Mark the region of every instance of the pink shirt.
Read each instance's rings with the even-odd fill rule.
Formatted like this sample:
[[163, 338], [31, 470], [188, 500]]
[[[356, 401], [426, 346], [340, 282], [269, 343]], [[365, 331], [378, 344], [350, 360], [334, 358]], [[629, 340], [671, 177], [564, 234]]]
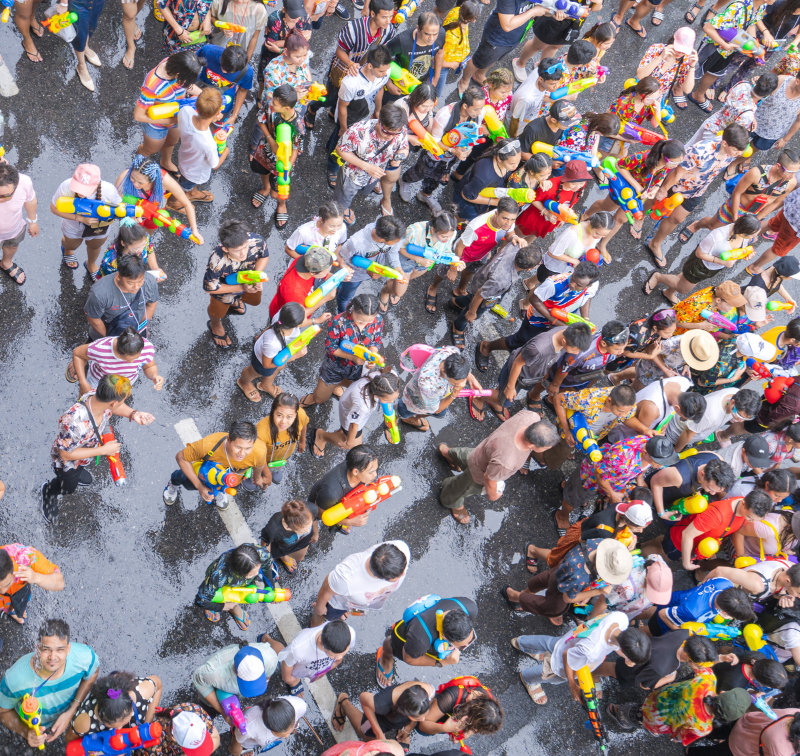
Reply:
[[[729, 747], [734, 756], [752, 756], [759, 753], [759, 743], [762, 730], [773, 721], [761, 712], [747, 712], [736, 724], [728, 741]], [[763, 748], [764, 756], [794, 756], [795, 752], [788, 738], [787, 727], [792, 720], [787, 719], [772, 726], [764, 733]], [[796, 709], [774, 709], [779, 719], [785, 715], [792, 715], [800, 710]]]
[[154, 361], [154, 347], [150, 341], [144, 338], [144, 346], [139, 356], [131, 362], [120, 359], [114, 355], [112, 344], [116, 341], [116, 337], [105, 337], [92, 342], [88, 347], [88, 355], [90, 362], [87, 378], [91, 386], [95, 389], [102, 376], [114, 374], [124, 376], [132, 382], [136, 379], [142, 366]]
[[12, 197], [7, 201], [0, 202], [0, 241], [11, 240], [20, 234], [26, 226], [24, 204], [36, 198], [31, 179], [26, 175], [20, 173], [18, 185]]
[[351, 756], [361, 756], [376, 751], [383, 753], [391, 753], [391, 745], [388, 743], [377, 741], [366, 743], [358, 741], [348, 741], [339, 743], [324, 752], [321, 756], [340, 756], [343, 752], [349, 748]]

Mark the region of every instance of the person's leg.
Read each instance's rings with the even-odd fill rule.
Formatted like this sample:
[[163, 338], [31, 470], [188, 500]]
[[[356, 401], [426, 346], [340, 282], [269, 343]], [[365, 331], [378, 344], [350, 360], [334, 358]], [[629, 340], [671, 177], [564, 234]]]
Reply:
[[635, 4], [635, 0], [620, 0], [619, 7], [616, 13], [611, 18], [612, 24], [619, 28], [623, 21], [625, 16], [630, 8]]
[[169, 134], [165, 135], [163, 138], [157, 139], [145, 133], [144, 134], [142, 144], [137, 149], [136, 153], [148, 157], [161, 151]]
[[339, 124], [334, 124], [331, 133], [328, 138], [326, 145], [327, 156], [327, 167], [329, 183], [333, 183], [338, 172], [339, 168], [339, 163], [333, 155], [335, 149], [338, 143], [339, 137]]
[[[11, 241], [16, 242], [16, 239], [10, 241], [2, 246], [2, 259], [0, 262], [0, 267], [7, 271], [11, 269], [14, 264], [13, 258], [18, 249], [17, 243], [12, 244]], [[20, 285], [24, 283], [26, 278], [25, 272], [18, 266], [19, 270], [16, 279], [16, 283]], [[26, 232], [23, 229], [23, 234]]]
[[274, 382], [278, 374], [284, 367], [279, 367], [269, 371], [269, 375], [262, 375], [261, 380], [254, 386], [259, 390], [265, 392], [274, 398], [279, 395], [282, 391], [279, 386], [275, 386]]
[[231, 340], [222, 322], [222, 318], [226, 316], [230, 305], [221, 302], [211, 295], [207, 311], [210, 322], [212, 334], [218, 346], [227, 347], [231, 346]]
[[[321, 429], [317, 429], [314, 445], [317, 448], [311, 452], [316, 456], [320, 457], [324, 456], [324, 448], [327, 443], [331, 443], [340, 448], [347, 448], [347, 437], [344, 432], [340, 429], [333, 432], [329, 432]], [[356, 443], [361, 443], [358, 439]]]
[[132, 69], [136, 50], [135, 43], [142, 35], [142, 30], [136, 25], [136, 17], [138, 13], [142, 8], [144, 4], [144, 0], [137, 0], [122, 3], [122, 11], [123, 13], [122, 24], [125, 36], [127, 48], [122, 60], [123, 65], [129, 69]]
[[107, 242], [107, 237], [98, 238], [86, 239], [87, 259], [87, 268], [91, 274], [96, 273], [99, 268], [97, 264], [97, 260], [104, 246]]
[[717, 76], [712, 73], [705, 73], [696, 85], [694, 90], [691, 95], [698, 103], [702, 103], [706, 101], [706, 92], [716, 80]]
[[676, 294], [680, 290], [682, 282], [688, 284], [691, 290], [692, 285], [684, 278], [682, 274], [671, 274], [661, 273], [656, 271], [652, 273], [646, 284], [646, 288], [652, 293], [657, 287], [662, 285], [667, 287], [663, 295], [674, 302], [674, 297], [669, 294]]
[[645, 543], [640, 546], [643, 558], [645, 557], [656, 554], [667, 560], [668, 558], [664, 552], [663, 543], [665, 537], [664, 535], [660, 535], [655, 538]]
[[666, 267], [666, 259], [661, 249], [661, 245], [667, 236], [680, 224], [688, 217], [687, 211], [680, 206], [675, 209], [671, 215], [665, 218], [661, 219], [658, 229], [653, 237], [647, 244], [650, 250], [658, 260], [663, 260], [664, 264], [660, 267]]
[[336, 299], [337, 303], [337, 312], [339, 313], [344, 312], [351, 299], [355, 296], [357, 290], [361, 282], [359, 281], [344, 281], [338, 286]]
[[31, 26], [35, 31], [36, 36], [41, 37], [44, 32], [43, 28], [35, 18], [35, 12], [40, 0], [28, 0], [28, 2], [19, 3], [15, 3], [14, 14], [14, 21], [23, 37], [22, 43], [23, 49], [31, 62], [41, 62], [43, 59], [38, 50], [31, 35]]
[[301, 400], [301, 406], [306, 409], [318, 404], [323, 404], [328, 401], [334, 392], [335, 386], [326, 384], [322, 379], [318, 379], [317, 385], [313, 392], [304, 396]]
[[453, 290], [453, 296], [456, 297], [467, 295], [467, 288], [474, 274], [466, 269], [461, 272], [458, 284]]
[[[395, 663], [394, 651], [392, 647], [392, 635], [387, 635], [381, 647], [379, 663], [384, 675], [391, 678]], [[361, 730], [355, 730], [358, 732]]]
[[[519, 56], [515, 61], [515, 65], [520, 68], [524, 68], [529, 60], [538, 52], [543, 51], [551, 47], [537, 38], [534, 33], [524, 44]], [[542, 52], [542, 58], [549, 57], [546, 53]]]
[[78, 467], [71, 470], [65, 470], [58, 468], [54, 468], [55, 476], [49, 483], [44, 484], [42, 488], [42, 507], [45, 517], [52, 522], [59, 514], [59, 500], [62, 496], [74, 493], [78, 487], [82, 467]]
[[[466, 512], [465, 499], [470, 496], [479, 494], [483, 486], [475, 482], [469, 470], [467, 458], [472, 449], [467, 447], [457, 447], [447, 449], [447, 458], [463, 470], [461, 474], [445, 478], [443, 482], [439, 497], [440, 504], [456, 513]], [[468, 514], [465, 521], [469, 521]]]
[[[600, 240], [596, 247], [604, 256], [608, 254], [607, 248], [609, 243], [623, 226], [628, 223], [627, 218], [621, 209], [612, 202], [613, 207], [601, 207], [600, 210], [606, 210], [610, 212], [614, 212], [614, 207], [617, 207], [614, 217], [615, 224], [608, 236]], [[641, 224], [637, 232], [639, 236], [633, 238], [641, 238]], [[585, 217], [590, 217], [592, 213], [585, 213]], [[603, 204], [602, 200], [601, 202], [596, 204]]]
[[172, 128], [168, 133], [161, 149], [161, 154], [160, 163], [161, 167], [170, 172], [176, 172], [178, 169], [174, 162], [173, 157], [174, 148], [177, 144], [180, 138], [180, 131], [176, 128]]
[[393, 215], [393, 210], [391, 200], [392, 191], [400, 176], [400, 167], [392, 170], [388, 170], [380, 180], [380, 185], [383, 197], [380, 204], [382, 211], [385, 215]]

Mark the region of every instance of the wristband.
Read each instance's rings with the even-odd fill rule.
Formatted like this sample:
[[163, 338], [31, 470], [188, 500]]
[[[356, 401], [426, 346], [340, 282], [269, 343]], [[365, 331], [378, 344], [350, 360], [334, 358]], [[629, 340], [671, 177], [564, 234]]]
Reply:
[[27, 224], [36, 224], [38, 221], [38, 214], [34, 219], [30, 219], [26, 217], [25, 220]]

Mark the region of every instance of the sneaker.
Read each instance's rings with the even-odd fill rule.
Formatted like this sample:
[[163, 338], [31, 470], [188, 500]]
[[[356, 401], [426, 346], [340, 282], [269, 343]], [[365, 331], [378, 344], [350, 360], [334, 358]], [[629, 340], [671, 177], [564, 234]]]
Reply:
[[223, 510], [223, 511], [227, 509], [230, 503], [230, 496], [225, 493], [219, 493], [215, 498], [215, 503], [218, 509]]
[[[341, 2], [338, 2], [336, 8], [334, 12], [338, 17], [344, 20], [348, 20], [351, 19], [351, 15], [347, 9], [343, 6]], [[363, 9], [363, 2], [362, 7]]]
[[43, 517], [48, 524], [53, 524], [58, 516], [58, 507], [57, 503], [48, 503], [45, 497], [45, 489], [48, 484], [44, 482], [40, 490], [40, 496], [41, 500], [40, 509]]
[[165, 487], [163, 494], [163, 500], [165, 504], [169, 506], [174, 504], [176, 502], [178, 495], [178, 489], [170, 483]]
[[512, 61], [512, 66], [513, 72], [515, 77], [518, 82], [522, 83], [528, 78], [528, 73], [525, 67], [517, 65], [518, 58], [514, 58]]
[[80, 468], [80, 471], [78, 481], [78, 486], [86, 487], [91, 485], [94, 481], [93, 475], [85, 466]]
[[400, 197], [404, 202], [409, 203], [412, 198], [412, 187], [410, 183], [406, 182], [400, 176], [398, 183], [398, 189]]
[[242, 480], [240, 484], [243, 489], [248, 492], [252, 492], [261, 491], [260, 487], [253, 483], [251, 479], [247, 478]]
[[[624, 730], [631, 731], [637, 728], [631, 717], [632, 712], [636, 704], [632, 703], [614, 705], [610, 704], [606, 706], [606, 712], [609, 718], [619, 725]], [[614, 710], [612, 713], [612, 706]]]
[[431, 211], [435, 213], [441, 212], [442, 209], [440, 203], [436, 200], [424, 194], [421, 191], [417, 193], [416, 198], [418, 201], [428, 206]]

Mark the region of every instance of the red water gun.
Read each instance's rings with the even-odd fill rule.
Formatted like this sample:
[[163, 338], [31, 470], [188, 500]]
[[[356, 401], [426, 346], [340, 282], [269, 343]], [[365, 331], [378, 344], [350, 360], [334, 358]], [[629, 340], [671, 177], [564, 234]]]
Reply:
[[[117, 486], [122, 486], [126, 485], [127, 481], [126, 475], [119, 454], [107, 456], [111, 474], [113, 480]], [[110, 428], [107, 432], [102, 435], [101, 439], [102, 445], [115, 441], [114, 430]]]
[[67, 744], [66, 749], [67, 756], [86, 756], [99, 753], [105, 756], [121, 756], [129, 754], [135, 749], [154, 747], [160, 745], [163, 727], [158, 723], [151, 723], [128, 728], [111, 730], [86, 735], [78, 740], [74, 740]]
[[772, 404], [777, 403], [790, 386], [795, 382], [792, 377], [779, 376], [773, 378], [770, 384], [765, 389], [764, 395], [768, 402]]
[[763, 363], [759, 362], [752, 358], [746, 358], [746, 366], [760, 378], [767, 380], [772, 380], [773, 376], [769, 369]]
[[354, 517], [376, 509], [377, 505], [402, 490], [400, 476], [381, 476], [370, 484], [358, 486], [343, 497], [341, 502], [323, 512], [322, 517], [324, 524], [331, 526], [335, 525], [347, 518]]
[[190, 240], [199, 245], [200, 241], [197, 238], [187, 226], [181, 223], [158, 205], [148, 200], [129, 195], [125, 195], [122, 201], [128, 204], [135, 205], [142, 208], [144, 217], [152, 222], [156, 226], [162, 227], [186, 240]]

